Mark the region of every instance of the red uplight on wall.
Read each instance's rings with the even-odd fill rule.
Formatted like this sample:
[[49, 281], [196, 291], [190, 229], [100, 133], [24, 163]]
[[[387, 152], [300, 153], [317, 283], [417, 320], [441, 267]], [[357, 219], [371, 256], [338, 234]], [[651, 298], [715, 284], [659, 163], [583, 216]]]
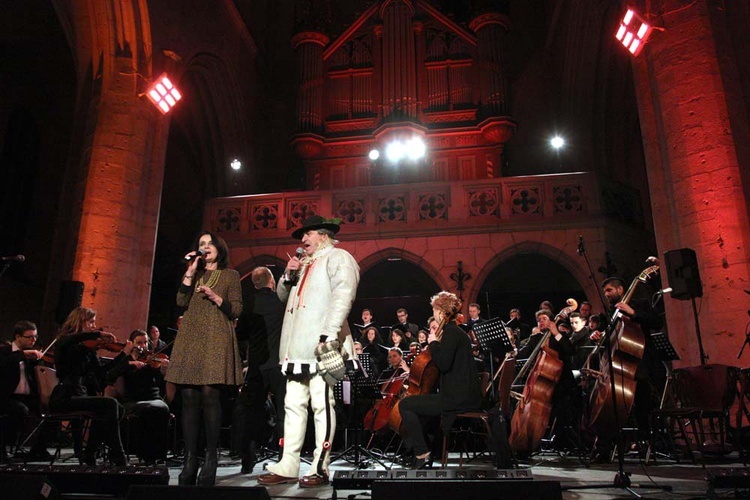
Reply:
[[153, 104], [164, 114], [168, 113], [177, 103], [182, 97], [179, 91], [172, 83], [165, 73], [162, 74], [148, 90], [146, 94]]
[[619, 28], [616, 34], [616, 38], [635, 56], [639, 54], [651, 33], [653, 28], [644, 18], [631, 8], [629, 8], [621, 21]]

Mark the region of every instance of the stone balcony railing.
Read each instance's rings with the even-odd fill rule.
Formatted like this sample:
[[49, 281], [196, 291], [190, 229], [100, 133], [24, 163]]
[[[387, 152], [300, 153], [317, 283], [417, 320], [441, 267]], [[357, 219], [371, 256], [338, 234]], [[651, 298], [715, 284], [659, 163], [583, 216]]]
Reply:
[[312, 213], [342, 219], [342, 232], [348, 241], [388, 236], [420, 236], [485, 232], [511, 231], [531, 227], [550, 227], [561, 228], [589, 223], [606, 215], [632, 222], [617, 214], [639, 214], [637, 193], [630, 189], [600, 182], [593, 173], [566, 173], [451, 182], [437, 182], [375, 186], [333, 191], [299, 191], [212, 199], [205, 204], [204, 226], [216, 230], [230, 242], [229, 246], [288, 243], [290, 232]]

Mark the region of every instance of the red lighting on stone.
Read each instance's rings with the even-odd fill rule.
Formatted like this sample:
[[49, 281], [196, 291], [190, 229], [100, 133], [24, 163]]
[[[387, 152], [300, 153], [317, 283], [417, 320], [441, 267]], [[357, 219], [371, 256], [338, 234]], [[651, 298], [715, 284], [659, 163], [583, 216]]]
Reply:
[[164, 114], [170, 111], [182, 97], [180, 92], [174, 86], [166, 74], [162, 74], [152, 85], [146, 94], [151, 102]]
[[639, 54], [651, 33], [653, 28], [647, 21], [634, 10], [629, 8], [623, 18], [619, 26], [615, 36], [626, 48], [630, 52], [635, 56]]

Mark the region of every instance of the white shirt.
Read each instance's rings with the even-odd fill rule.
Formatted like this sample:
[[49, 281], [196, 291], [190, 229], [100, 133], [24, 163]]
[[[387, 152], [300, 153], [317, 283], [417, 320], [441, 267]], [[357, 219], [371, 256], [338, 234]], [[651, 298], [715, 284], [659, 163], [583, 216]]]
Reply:
[[[14, 394], [20, 394], [27, 395], [31, 394], [31, 388], [27, 378], [26, 371], [26, 365], [25, 360], [19, 362], [20, 379], [18, 384], [14, 391]], [[14, 341], [12, 344], [12, 352], [21, 351], [21, 350]]]

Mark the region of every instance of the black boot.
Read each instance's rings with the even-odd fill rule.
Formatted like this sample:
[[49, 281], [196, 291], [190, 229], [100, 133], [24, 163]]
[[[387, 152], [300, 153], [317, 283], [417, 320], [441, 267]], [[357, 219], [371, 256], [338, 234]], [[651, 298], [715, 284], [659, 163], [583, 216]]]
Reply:
[[198, 472], [198, 458], [196, 453], [187, 452], [185, 457], [183, 469], [178, 477], [178, 485], [184, 486], [195, 485]]
[[212, 486], [215, 484], [216, 474], [218, 463], [216, 452], [207, 452], [205, 458], [203, 466], [201, 469], [197, 479], [197, 486]]

